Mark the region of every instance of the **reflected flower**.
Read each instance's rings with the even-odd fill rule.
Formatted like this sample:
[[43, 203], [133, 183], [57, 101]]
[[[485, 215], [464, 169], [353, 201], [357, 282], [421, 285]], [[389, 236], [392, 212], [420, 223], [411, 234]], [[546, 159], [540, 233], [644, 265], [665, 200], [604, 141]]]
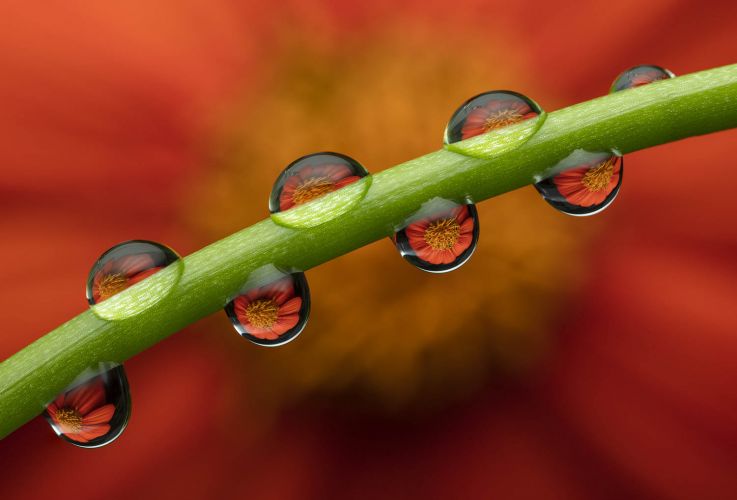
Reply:
[[321, 165], [307, 165], [286, 180], [279, 197], [280, 210], [282, 211], [307, 202], [361, 179], [346, 165], [342, 164], [325, 164]]
[[458, 205], [448, 213], [432, 218], [426, 218], [408, 225], [405, 231], [410, 244], [419, 258], [432, 264], [448, 264], [454, 261], [472, 244], [474, 223], [469, 213], [468, 207], [464, 205]]
[[248, 334], [263, 340], [275, 340], [295, 327], [299, 321], [299, 312], [302, 305], [302, 298], [295, 296], [295, 292], [291, 277], [287, 277], [264, 287], [256, 288], [234, 299], [234, 312]]
[[620, 179], [621, 165], [620, 157], [612, 156], [595, 165], [569, 169], [553, 177], [553, 181], [561, 195], [572, 205], [587, 207], [602, 204], [616, 187]]
[[129, 255], [107, 262], [94, 276], [92, 289], [94, 302], [98, 303], [120, 292], [150, 276], [162, 269], [163, 267], [154, 265], [154, 260], [149, 254], [140, 254], [136, 255]]
[[109, 423], [115, 411], [115, 406], [111, 404], [105, 404], [105, 393], [103, 381], [99, 377], [95, 377], [92, 381], [86, 383], [68, 392], [63, 393], [47, 406], [46, 410], [57, 431], [69, 439], [81, 443], [85, 443], [105, 435], [110, 431]]

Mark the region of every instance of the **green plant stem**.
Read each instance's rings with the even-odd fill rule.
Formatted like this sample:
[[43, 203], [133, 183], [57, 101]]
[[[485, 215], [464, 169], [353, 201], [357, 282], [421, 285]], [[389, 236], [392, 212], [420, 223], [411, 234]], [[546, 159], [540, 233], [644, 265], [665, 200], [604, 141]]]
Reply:
[[737, 64], [659, 82], [595, 99], [550, 113], [546, 117], [480, 136], [385, 170], [344, 189], [285, 213], [283, 219], [268, 218], [185, 257], [180, 278], [172, 283], [172, 273], [160, 272], [113, 298], [104, 319], [89, 310], [68, 321], [0, 364], [0, 438], [5, 436], [41, 412], [46, 404], [86, 369], [103, 361], [120, 363], [202, 317], [218, 311], [239, 291], [254, 270], [269, 265], [292, 270], [305, 270], [392, 234], [425, 202], [435, 197], [476, 202], [528, 185], [575, 150], [598, 152], [615, 150], [622, 154], [691, 136], [737, 127]]

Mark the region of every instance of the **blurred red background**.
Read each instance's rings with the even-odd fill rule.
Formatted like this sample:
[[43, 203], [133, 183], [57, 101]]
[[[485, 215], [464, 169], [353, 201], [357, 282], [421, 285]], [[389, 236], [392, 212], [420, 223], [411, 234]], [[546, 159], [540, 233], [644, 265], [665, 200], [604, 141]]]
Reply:
[[[481, 245], [469, 264], [447, 276], [427, 276], [405, 264], [388, 242], [379, 242], [308, 272], [315, 308], [308, 328], [297, 341], [279, 349], [261, 349], [238, 338], [223, 314], [199, 322], [126, 363], [135, 407], [129, 426], [121, 438], [103, 449], [83, 450], [62, 443], [39, 417], [0, 442], [0, 483], [4, 498], [32, 498], [63, 493], [79, 498], [219, 497], [288, 498], [737, 498], [737, 315], [737, 237], [734, 158], [737, 133], [728, 131], [627, 155], [627, 174], [620, 196], [606, 213], [582, 220], [557, 214], [529, 188], [481, 204]], [[161, 241], [185, 254], [264, 217], [272, 180], [293, 158], [315, 151], [337, 149], [377, 171], [439, 147], [446, 118], [468, 96], [498, 87], [520, 90], [549, 111], [603, 94], [619, 71], [636, 64], [657, 63], [681, 74], [735, 62], [735, 2], [633, 1], [561, 5], [545, 2], [349, 2], [245, 2], [213, 1], [8, 3], [0, 32], [0, 261], [0, 309], [4, 323], [0, 359], [4, 359], [85, 308], [83, 281], [94, 259], [112, 244], [135, 237]]]

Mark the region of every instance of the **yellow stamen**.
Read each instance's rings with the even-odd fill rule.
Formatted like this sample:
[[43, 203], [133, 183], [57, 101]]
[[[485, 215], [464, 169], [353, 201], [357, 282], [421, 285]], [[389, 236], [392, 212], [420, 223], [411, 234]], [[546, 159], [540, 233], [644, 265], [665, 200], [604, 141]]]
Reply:
[[118, 273], [105, 275], [98, 284], [98, 292], [101, 300], [104, 300], [124, 290], [128, 287], [128, 280], [126, 276]]
[[82, 428], [82, 417], [74, 408], [62, 408], [57, 411], [55, 416], [62, 433], [78, 433]]
[[298, 205], [304, 203], [335, 190], [335, 183], [330, 178], [324, 177], [315, 177], [306, 180], [296, 188], [292, 198], [293, 204]]
[[455, 217], [441, 219], [430, 223], [424, 234], [424, 239], [431, 248], [437, 250], [448, 250], [453, 248], [459, 239], [460, 233], [460, 226]]
[[610, 157], [610, 158], [602, 162], [598, 165], [589, 169], [585, 174], [581, 182], [590, 192], [597, 192], [606, 189], [610, 182], [614, 172], [614, 165], [617, 157]]
[[524, 116], [514, 109], [503, 109], [491, 115], [485, 120], [483, 128], [485, 132], [488, 131], [514, 124], [521, 121]]
[[277, 322], [279, 308], [278, 304], [272, 299], [259, 299], [250, 303], [246, 309], [246, 316], [250, 324], [258, 328], [270, 328]]

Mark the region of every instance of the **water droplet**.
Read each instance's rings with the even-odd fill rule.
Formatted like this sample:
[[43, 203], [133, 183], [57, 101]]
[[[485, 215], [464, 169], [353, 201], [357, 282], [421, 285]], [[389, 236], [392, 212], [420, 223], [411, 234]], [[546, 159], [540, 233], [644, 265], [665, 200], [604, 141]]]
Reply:
[[577, 150], [552, 168], [546, 178], [533, 185], [549, 204], [561, 212], [569, 215], [580, 216], [592, 215], [603, 210], [612, 203], [620, 189], [623, 177], [623, 157], [607, 153], [593, 153]]
[[[596, 214], [609, 206], [620, 191], [623, 177], [623, 157], [618, 152], [592, 153], [576, 150], [547, 173], [544, 179], [533, 185], [547, 202], [562, 213], [577, 216], [586, 216]], [[643, 65], [630, 68], [619, 75], [611, 86], [610, 93], [644, 85], [656, 81], [671, 78], [675, 75], [668, 70], [655, 65]]]
[[306, 278], [302, 272], [286, 273], [277, 270], [272, 266], [266, 266], [252, 275], [237, 297], [228, 303], [225, 308], [226, 313], [239, 334], [253, 343], [264, 346], [278, 346], [286, 344], [298, 336], [306, 325], [309, 316], [310, 304], [310, 295]]
[[444, 139], [445, 144], [450, 144], [461, 141], [495, 130], [510, 126], [538, 116], [542, 113], [541, 108], [533, 101], [524, 95], [510, 91], [490, 91], [476, 96], [463, 103], [453, 114], [446, 128]]
[[100, 370], [81, 376], [62, 393], [46, 406], [44, 416], [58, 436], [65, 441], [80, 447], [93, 448], [104, 446], [115, 440], [124, 430], [130, 417], [131, 405], [128, 382], [123, 367], [105, 363]]
[[[105, 319], [118, 319], [136, 314], [146, 309], [166, 296], [176, 283], [181, 275], [183, 267], [179, 256], [170, 248], [155, 242], [139, 240], [133, 240], [116, 245], [101, 255], [92, 268], [88, 276], [86, 289], [87, 299], [94, 312]], [[153, 275], [155, 277], [127, 293], [120, 293]]]
[[621, 73], [614, 81], [610, 89], [610, 93], [644, 85], [660, 80], [672, 78], [676, 75], [667, 69], [654, 65], [639, 65], [628, 69]]
[[462, 204], [439, 198], [435, 198], [422, 205], [419, 211], [408, 220], [402, 229], [396, 232], [392, 240], [403, 258], [419, 269], [427, 272], [440, 273], [451, 271], [461, 266], [470, 258], [476, 247], [479, 235], [478, 213], [474, 204]]

